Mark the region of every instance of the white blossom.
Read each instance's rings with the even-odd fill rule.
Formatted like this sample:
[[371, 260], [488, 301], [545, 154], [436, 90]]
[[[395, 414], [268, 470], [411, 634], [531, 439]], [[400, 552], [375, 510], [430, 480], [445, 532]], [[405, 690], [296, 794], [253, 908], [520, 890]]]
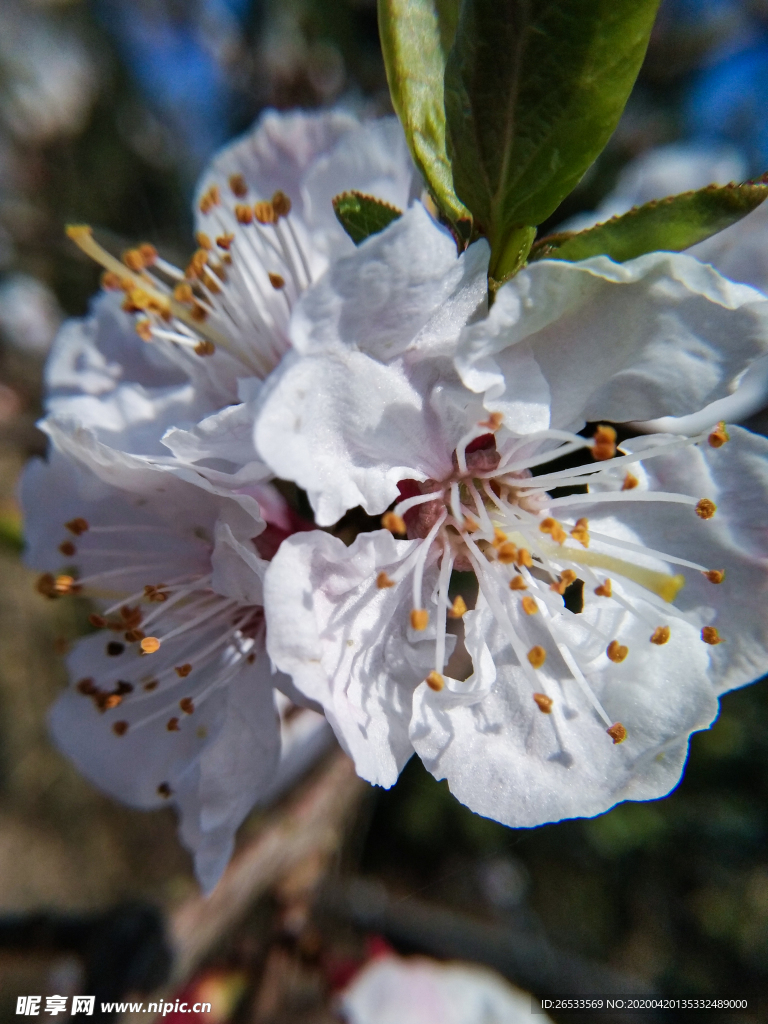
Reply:
[[[603, 257], [577, 264], [543, 261], [523, 271], [501, 290], [489, 315], [476, 293], [487, 250], [482, 242], [457, 260], [417, 207], [332, 270], [303, 301], [294, 321], [296, 349], [269, 379], [260, 398], [255, 426], [256, 447], [277, 474], [306, 488], [320, 525], [328, 525], [356, 503], [375, 516], [397, 501], [382, 523], [409, 540], [396, 540], [385, 530], [360, 535], [350, 547], [328, 534], [310, 533], [285, 540], [265, 577], [269, 656], [326, 714], [363, 778], [388, 787], [413, 752], [471, 808], [515, 827], [603, 811], [621, 799], [661, 797], [679, 780], [691, 732], [712, 722], [719, 692], [754, 680], [766, 667], [765, 440], [738, 429], [696, 436], [636, 438], [617, 447], [613, 427], [599, 427], [593, 437], [577, 434], [588, 420], [622, 421], [668, 412], [684, 415], [718, 397], [768, 345], [767, 302], [757, 291], [731, 283], [687, 255], [653, 254], [620, 266]], [[454, 674], [447, 620], [462, 620], [471, 673]], [[474, 610], [449, 594], [453, 569], [474, 572], [480, 589]], [[362, 282], [375, 280], [374, 300]]]

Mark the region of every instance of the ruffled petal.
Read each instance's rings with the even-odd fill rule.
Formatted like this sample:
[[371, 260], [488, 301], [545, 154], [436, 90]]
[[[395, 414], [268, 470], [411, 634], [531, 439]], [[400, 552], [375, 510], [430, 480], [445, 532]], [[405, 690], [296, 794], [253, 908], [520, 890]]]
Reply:
[[564, 261], [542, 261], [527, 268], [500, 289], [488, 319], [464, 330], [455, 364], [468, 387], [477, 364], [483, 371], [482, 386], [498, 400], [510, 401], [530, 394], [531, 377], [506, 377], [499, 357], [525, 340], [551, 391], [551, 427], [578, 427], [586, 420], [643, 420], [662, 415], [684, 416], [731, 392], [745, 368], [768, 348], [768, 304], [762, 295], [742, 285], [735, 285], [685, 254], [652, 253], [620, 265], [600, 256], [573, 265]]
[[[339, 539], [318, 531], [286, 539], [269, 567], [265, 581], [268, 652], [278, 669], [291, 675], [298, 690], [321, 705], [342, 746], [354, 760], [359, 775], [376, 785], [391, 786], [413, 751], [408, 735], [413, 691], [431, 669], [434, 632], [415, 633], [410, 629], [411, 593], [406, 584], [378, 587], [379, 572], [393, 573], [417, 542], [397, 541], [384, 531], [360, 535], [348, 549]], [[436, 582], [436, 571], [428, 568], [424, 578], [424, 592], [428, 593]]]
[[349, 509], [360, 505], [371, 514], [382, 513], [398, 495], [397, 484], [402, 478], [440, 479], [451, 471], [451, 453], [465, 430], [467, 407], [480, 402], [457, 381], [446, 361], [426, 361], [410, 367], [399, 362], [386, 366], [362, 353], [342, 349], [326, 355], [301, 357], [292, 353], [265, 384], [256, 413], [255, 442], [259, 454], [279, 478], [293, 480], [307, 492], [319, 525], [331, 525]]

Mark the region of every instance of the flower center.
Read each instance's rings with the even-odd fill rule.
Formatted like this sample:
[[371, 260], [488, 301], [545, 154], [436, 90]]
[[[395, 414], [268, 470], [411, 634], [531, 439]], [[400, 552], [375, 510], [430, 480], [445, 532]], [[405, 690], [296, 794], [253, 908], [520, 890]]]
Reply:
[[[379, 573], [378, 586], [392, 586], [410, 576], [413, 589], [412, 629], [422, 632], [429, 623], [429, 614], [422, 601], [422, 578], [426, 565], [439, 563], [435, 663], [425, 682], [437, 692], [444, 686], [446, 618], [460, 618], [467, 609], [463, 597], [449, 602], [448, 590], [453, 569], [474, 572], [482, 594], [532, 688], [532, 697], [542, 713], [551, 714], [555, 705], [554, 680], [543, 667], [554, 659], [578, 687], [604, 722], [614, 743], [621, 743], [627, 736], [622, 723], [612, 723], [589, 683], [596, 639], [602, 643], [606, 662], [620, 665], [632, 652], [615, 636], [602, 636], [598, 617], [580, 616], [586, 600], [640, 619], [648, 629], [648, 642], [663, 647], [672, 635], [671, 619], [688, 620], [672, 603], [686, 580], [682, 574], [647, 567], [649, 559], [700, 571], [713, 583], [721, 583], [725, 573], [591, 529], [587, 516], [570, 517], [568, 509], [613, 502], [663, 501], [684, 505], [704, 521], [715, 514], [715, 504], [709, 499], [640, 487], [641, 462], [702, 441], [706, 437], [661, 439], [638, 454], [620, 452], [612, 427], [600, 426], [591, 439], [552, 429], [525, 436], [506, 436], [502, 451], [496, 445], [502, 416], [495, 414], [466, 434], [452, 454], [453, 472], [441, 481], [402, 480], [399, 485], [401, 499], [383, 519], [383, 526], [419, 542], [393, 573]], [[568, 470], [548, 466], [580, 451], [589, 452], [591, 460]], [[564, 625], [563, 611], [575, 614], [586, 642], [573, 644], [573, 620]], [[714, 627], [703, 627], [701, 638], [707, 644], [722, 642]], [[723, 443], [724, 427], [709, 437], [713, 447]]]

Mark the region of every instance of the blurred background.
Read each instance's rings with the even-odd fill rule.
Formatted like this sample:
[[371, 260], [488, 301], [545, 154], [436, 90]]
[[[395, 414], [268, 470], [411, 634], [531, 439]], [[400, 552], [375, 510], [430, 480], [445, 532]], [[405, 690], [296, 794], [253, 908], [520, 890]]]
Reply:
[[[63, 317], [85, 314], [99, 270], [80, 256], [62, 233], [66, 221], [93, 222], [125, 242], [150, 241], [181, 262], [192, 247], [190, 199], [196, 178], [215, 148], [248, 127], [263, 108], [344, 104], [364, 114], [391, 110], [378, 41], [375, 0], [3, 0], [0, 4], [0, 1020], [16, 1019], [16, 995], [93, 992], [96, 977], [107, 999], [158, 990], [207, 992], [215, 1007], [207, 1021], [318, 1022], [338, 1020], [339, 995], [369, 959], [393, 951], [484, 962], [524, 989], [589, 993], [629, 984], [668, 994], [754, 995], [768, 992], [768, 682], [725, 696], [716, 727], [694, 737], [684, 781], [666, 801], [621, 806], [598, 818], [515, 832], [479, 817], [457, 803], [414, 759], [388, 793], [358, 784], [331, 752], [295, 798], [248, 820], [240, 838], [246, 882], [203, 911], [186, 853], [178, 846], [172, 812], [140, 813], [115, 805], [81, 779], [46, 740], [45, 712], [66, 679], [61, 656], [82, 628], [84, 613], [74, 602], [45, 602], [20, 560], [23, 541], [14, 488], [23, 463], [46, 448], [34, 424], [41, 411], [41, 373], [47, 350]], [[657, 149], [694, 156], [725, 178], [758, 176], [768, 169], [768, 6], [767, 0], [664, 0], [645, 66], [615, 138], [552, 223], [595, 209], [625, 183], [630, 162]], [[307, 841], [278, 868], [259, 852], [286, 820], [304, 822]], [[711, 1021], [758, 1020], [750, 1015], [709, 1014]]]

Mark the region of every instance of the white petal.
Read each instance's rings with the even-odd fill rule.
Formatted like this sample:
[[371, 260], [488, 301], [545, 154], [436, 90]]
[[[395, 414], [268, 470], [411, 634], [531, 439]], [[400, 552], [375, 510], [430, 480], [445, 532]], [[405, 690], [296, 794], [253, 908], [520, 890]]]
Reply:
[[429, 350], [449, 351], [460, 330], [485, 298], [488, 249], [484, 243], [472, 247], [458, 259], [454, 239], [434, 221], [418, 202], [386, 230], [367, 239], [354, 253], [337, 261], [323, 279], [303, 297], [291, 321], [291, 337], [296, 350], [309, 355], [339, 346], [358, 349], [384, 362], [419, 344], [417, 337], [421, 331], [429, 332]]
[[347, 510], [361, 504], [370, 514], [382, 513], [398, 495], [397, 482], [403, 478], [440, 479], [451, 471], [450, 455], [466, 428], [467, 406], [480, 403], [453, 378], [449, 363], [427, 361], [408, 367], [398, 363], [385, 366], [361, 353], [340, 350], [324, 356], [288, 356], [265, 385], [256, 418], [255, 443], [262, 458], [280, 478], [292, 480], [306, 490], [320, 526], [335, 523]]
[[492, 362], [508, 348], [526, 340], [551, 392], [551, 426], [561, 428], [601, 419], [622, 421], [667, 415], [684, 416], [729, 393], [748, 364], [766, 351], [768, 344], [768, 306], [763, 296], [745, 286], [736, 285], [684, 254], [652, 253], [621, 265], [599, 256], [573, 265], [564, 261], [542, 261], [527, 268], [500, 289], [489, 317], [487, 335], [480, 324], [467, 329], [461, 339], [456, 364], [468, 387], [472, 370], [478, 362], [485, 375], [483, 386], [494, 388], [494, 396], [517, 398], [521, 391]]
[[[354, 760], [359, 775], [375, 784], [391, 786], [413, 751], [408, 736], [413, 691], [431, 668], [433, 630], [413, 635], [408, 620], [413, 606], [409, 584], [378, 588], [376, 575], [381, 571], [392, 573], [417, 542], [397, 541], [386, 531], [360, 534], [349, 549], [338, 539], [320, 532], [297, 535], [284, 541], [268, 569], [265, 582], [268, 651], [277, 668], [291, 675], [299, 690], [322, 706], [342, 746]], [[424, 593], [428, 595], [435, 582], [435, 570], [425, 572]]]
[[[514, 827], [530, 827], [562, 818], [595, 815], [624, 799], [648, 799], [664, 795], [677, 783], [684, 763], [690, 731], [708, 726], [717, 711], [717, 700], [706, 678], [707, 657], [695, 628], [678, 629], [665, 648], [648, 643], [648, 631], [634, 616], [611, 609], [612, 635], [631, 648], [627, 661], [617, 666], [595, 652], [594, 668], [588, 673], [589, 683], [611, 719], [623, 723], [629, 735], [623, 744], [614, 746], [604, 724], [587, 701], [543, 630], [541, 640], [551, 651], [533, 683], [520, 664], [497, 622], [489, 620], [485, 638], [496, 663], [497, 680], [487, 697], [475, 705], [452, 706], [423, 686], [415, 695], [411, 739], [428, 769], [438, 778], [447, 778], [452, 792], [473, 810]], [[606, 611], [586, 611], [579, 616], [561, 613], [565, 626], [583, 635], [570, 637], [570, 649], [582, 649], [587, 625], [605, 626]], [[552, 714], [542, 714], [533, 699], [534, 687], [554, 699]], [[542, 628], [542, 624], [517, 620], [519, 630]]]

